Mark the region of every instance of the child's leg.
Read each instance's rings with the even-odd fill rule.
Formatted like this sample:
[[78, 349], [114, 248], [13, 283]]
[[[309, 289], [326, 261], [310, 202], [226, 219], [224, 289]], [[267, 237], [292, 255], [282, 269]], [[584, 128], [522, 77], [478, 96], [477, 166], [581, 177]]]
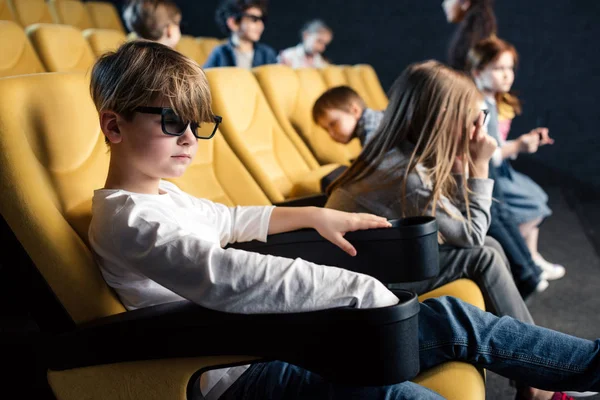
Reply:
[[512, 274], [518, 289], [521, 294], [525, 299], [534, 292], [541, 279], [542, 270], [536, 265], [516, 223], [515, 223], [509, 210], [507, 210], [505, 205], [493, 201], [491, 212], [492, 218], [488, 234], [500, 243], [509, 261]]
[[422, 303], [419, 315], [420, 349], [421, 370], [425, 370], [444, 362], [452, 360], [461, 360], [483, 367], [524, 385], [550, 391], [572, 390], [581, 391], [591, 390], [596, 391], [600, 390], [600, 339], [593, 341], [582, 339], [545, 328], [521, 322], [509, 317], [499, 318], [451, 296], [426, 300]]
[[485, 300], [486, 308], [493, 313], [499, 316], [507, 315], [525, 322], [533, 323], [533, 319], [516, 286], [508, 266], [500, 253], [488, 245], [490, 244], [501, 249], [500, 244], [489, 237], [486, 241], [486, 246], [469, 248], [459, 248], [451, 246], [441, 246], [439, 254], [440, 272], [437, 276], [427, 281], [396, 284], [391, 287], [413, 291], [420, 295], [443, 285], [461, 278], [467, 278], [475, 281], [481, 290]]
[[330, 399], [335, 400], [369, 399], [380, 400], [420, 399], [429, 400], [444, 400], [440, 395], [424, 387], [411, 382], [406, 382], [390, 386], [374, 387], [356, 387], [333, 384], [326, 381], [320, 376], [296, 366], [280, 361], [269, 362], [254, 364], [218, 399], [223, 400], [236, 400], [240, 399], [255, 400], [271, 399], [276, 400], [299, 400], [303, 399], [310, 400]]
[[548, 262], [538, 251], [539, 226], [542, 221], [541, 217], [535, 220], [522, 223], [519, 228], [531, 254], [533, 260], [543, 271], [543, 277], [548, 280], [554, 280], [562, 278], [565, 275], [566, 271], [564, 267], [560, 265]]
[[534, 220], [523, 223], [519, 225], [519, 229], [524, 239], [531, 254], [534, 259], [539, 255], [538, 251], [539, 225], [543, 219], [539, 218]]

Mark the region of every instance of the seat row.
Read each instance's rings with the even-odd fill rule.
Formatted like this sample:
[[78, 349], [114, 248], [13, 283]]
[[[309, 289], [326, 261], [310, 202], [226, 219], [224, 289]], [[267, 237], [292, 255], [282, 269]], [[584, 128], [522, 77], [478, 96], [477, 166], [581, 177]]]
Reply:
[[90, 28], [113, 29], [125, 33], [124, 27], [114, 4], [108, 1], [88, 1], [84, 2], [79, 0], [0, 0], [0, 20], [10, 20], [19, 24], [24, 28], [36, 23], [54, 23], [72, 25], [82, 30]]
[[[125, 311], [119, 301], [103, 280], [86, 245], [93, 190], [103, 186], [109, 160], [95, 107], [89, 95], [89, 77], [83, 72], [25, 74], [0, 79], [0, 179], [0, 187], [6, 195], [0, 203], [0, 212], [62, 304], [77, 324]], [[173, 181], [190, 194], [230, 205], [269, 205], [289, 197], [293, 184], [297, 184], [311, 174], [308, 164], [279, 124], [260, 86], [258, 76], [277, 76], [296, 72], [282, 65], [270, 65], [253, 72], [233, 67], [206, 69], [213, 96], [213, 110], [224, 117], [222, 127], [213, 140], [200, 142], [199, 153], [186, 173]], [[421, 373], [414, 381], [436, 391], [447, 399], [483, 399], [485, 395], [483, 372], [465, 363], [451, 362]], [[99, 366], [83, 371], [53, 371], [48, 378], [56, 385], [77, 382], [78, 386], [85, 387], [87, 381], [115, 375], [114, 368], [118, 369], [118, 376], [130, 376], [132, 372], [121, 366]], [[453, 295], [484, 309], [482, 294], [471, 280], [459, 280], [424, 295], [420, 299], [445, 295]], [[170, 368], [185, 377], [185, 382], [201, 367], [225, 362], [225, 360], [206, 357], [202, 359], [191, 359], [186, 363], [169, 362]], [[157, 367], [153, 363], [136, 363], [135, 374], [152, 376]], [[293, 159], [306, 167], [296, 169], [288, 162]], [[180, 380], [180, 376], [170, 375], [169, 379]], [[271, 188], [262, 185], [270, 181]]]

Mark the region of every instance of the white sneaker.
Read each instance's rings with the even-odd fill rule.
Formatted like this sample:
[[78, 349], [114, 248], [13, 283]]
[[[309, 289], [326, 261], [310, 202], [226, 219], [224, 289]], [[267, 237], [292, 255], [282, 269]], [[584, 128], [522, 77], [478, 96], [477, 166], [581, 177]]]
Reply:
[[548, 288], [549, 284], [548, 280], [547, 280], [542, 277], [542, 278], [538, 283], [535, 289], [536, 293], [540, 293], [544, 291]]
[[557, 280], [563, 277], [566, 273], [566, 269], [562, 265], [556, 264], [551, 263], [546, 260], [540, 255], [533, 257], [534, 262], [542, 269], [542, 273], [541, 278], [549, 281], [553, 280]]
[[585, 392], [567, 391], [562, 391], [567, 395], [576, 398], [589, 397], [594, 396], [598, 394], [598, 392], [593, 392], [589, 391]]

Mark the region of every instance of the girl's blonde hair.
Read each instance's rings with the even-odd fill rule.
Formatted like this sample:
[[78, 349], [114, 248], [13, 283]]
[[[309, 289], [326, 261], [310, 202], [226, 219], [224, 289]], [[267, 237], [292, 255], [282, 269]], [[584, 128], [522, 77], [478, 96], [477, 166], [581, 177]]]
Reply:
[[90, 92], [98, 112], [109, 110], [119, 114], [127, 119], [132, 118], [136, 107], [149, 105], [158, 98], [163, 98], [183, 121], [206, 122], [211, 123], [215, 120], [211, 107], [211, 94], [205, 74], [197, 63], [169, 47], [156, 42], [139, 39], [123, 44], [118, 50], [104, 54], [95, 63], [91, 73]]
[[[400, 147], [405, 141], [415, 146], [407, 164], [395, 166], [398, 170], [405, 169], [401, 193], [402, 199], [406, 198], [406, 186], [409, 174], [413, 172], [418, 164], [425, 167], [427, 178], [432, 184], [432, 195], [421, 213], [434, 215], [443, 195], [454, 200], [459, 195], [457, 183], [452, 174], [453, 163], [457, 156], [462, 156], [465, 174], [467, 165], [472, 166], [472, 162], [469, 152], [469, 135], [480, 113], [483, 99], [473, 82], [466, 74], [456, 71], [434, 60], [430, 60], [409, 65], [393, 84], [389, 93], [390, 99], [381, 124], [355, 162], [329, 187], [328, 194], [336, 188], [367, 177], [373, 173], [389, 151]], [[467, 207], [467, 214], [470, 222], [470, 215], [467, 189], [463, 187], [462, 196]], [[404, 201], [402, 213], [405, 217], [406, 209]]]
[[[491, 37], [478, 41], [469, 51], [467, 58], [467, 67], [469, 71], [481, 71], [489, 64], [496, 61], [503, 53], [507, 52], [512, 55], [515, 67], [517, 66], [519, 59], [516, 49], [512, 44], [493, 35]], [[496, 93], [495, 98], [497, 105], [506, 104], [513, 108], [515, 115], [521, 114], [522, 109], [521, 104], [517, 96], [513, 93]]]

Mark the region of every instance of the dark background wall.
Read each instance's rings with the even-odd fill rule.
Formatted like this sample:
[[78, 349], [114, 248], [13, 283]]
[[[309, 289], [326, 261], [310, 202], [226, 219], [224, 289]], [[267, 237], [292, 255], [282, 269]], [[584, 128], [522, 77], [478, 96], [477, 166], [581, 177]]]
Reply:
[[[600, 2], [595, 0], [498, 0], [495, 8], [499, 24], [499, 36], [513, 43], [519, 52], [521, 59], [514, 86], [524, 104], [524, 114], [514, 120], [512, 135], [525, 132], [540, 124], [548, 126], [557, 144], [542, 149], [531, 158], [548, 168], [548, 174], [555, 170], [600, 187], [600, 141], [597, 137], [600, 124], [599, 104], [596, 99], [600, 86], [600, 49], [597, 40], [600, 35]], [[430, 58], [445, 60], [447, 44], [455, 26], [447, 24], [439, 0], [270, 0], [269, 18], [263, 41], [278, 50], [296, 44], [299, 39], [298, 30], [306, 20], [317, 17], [323, 18], [334, 30], [334, 39], [326, 55], [336, 64], [370, 63], [375, 68], [385, 90], [389, 87], [395, 78], [409, 63]], [[214, 10], [218, 0], [177, 0], [183, 14], [182, 33], [198, 36], [222, 36], [214, 22]], [[120, 7], [121, 1], [113, 0]]]

